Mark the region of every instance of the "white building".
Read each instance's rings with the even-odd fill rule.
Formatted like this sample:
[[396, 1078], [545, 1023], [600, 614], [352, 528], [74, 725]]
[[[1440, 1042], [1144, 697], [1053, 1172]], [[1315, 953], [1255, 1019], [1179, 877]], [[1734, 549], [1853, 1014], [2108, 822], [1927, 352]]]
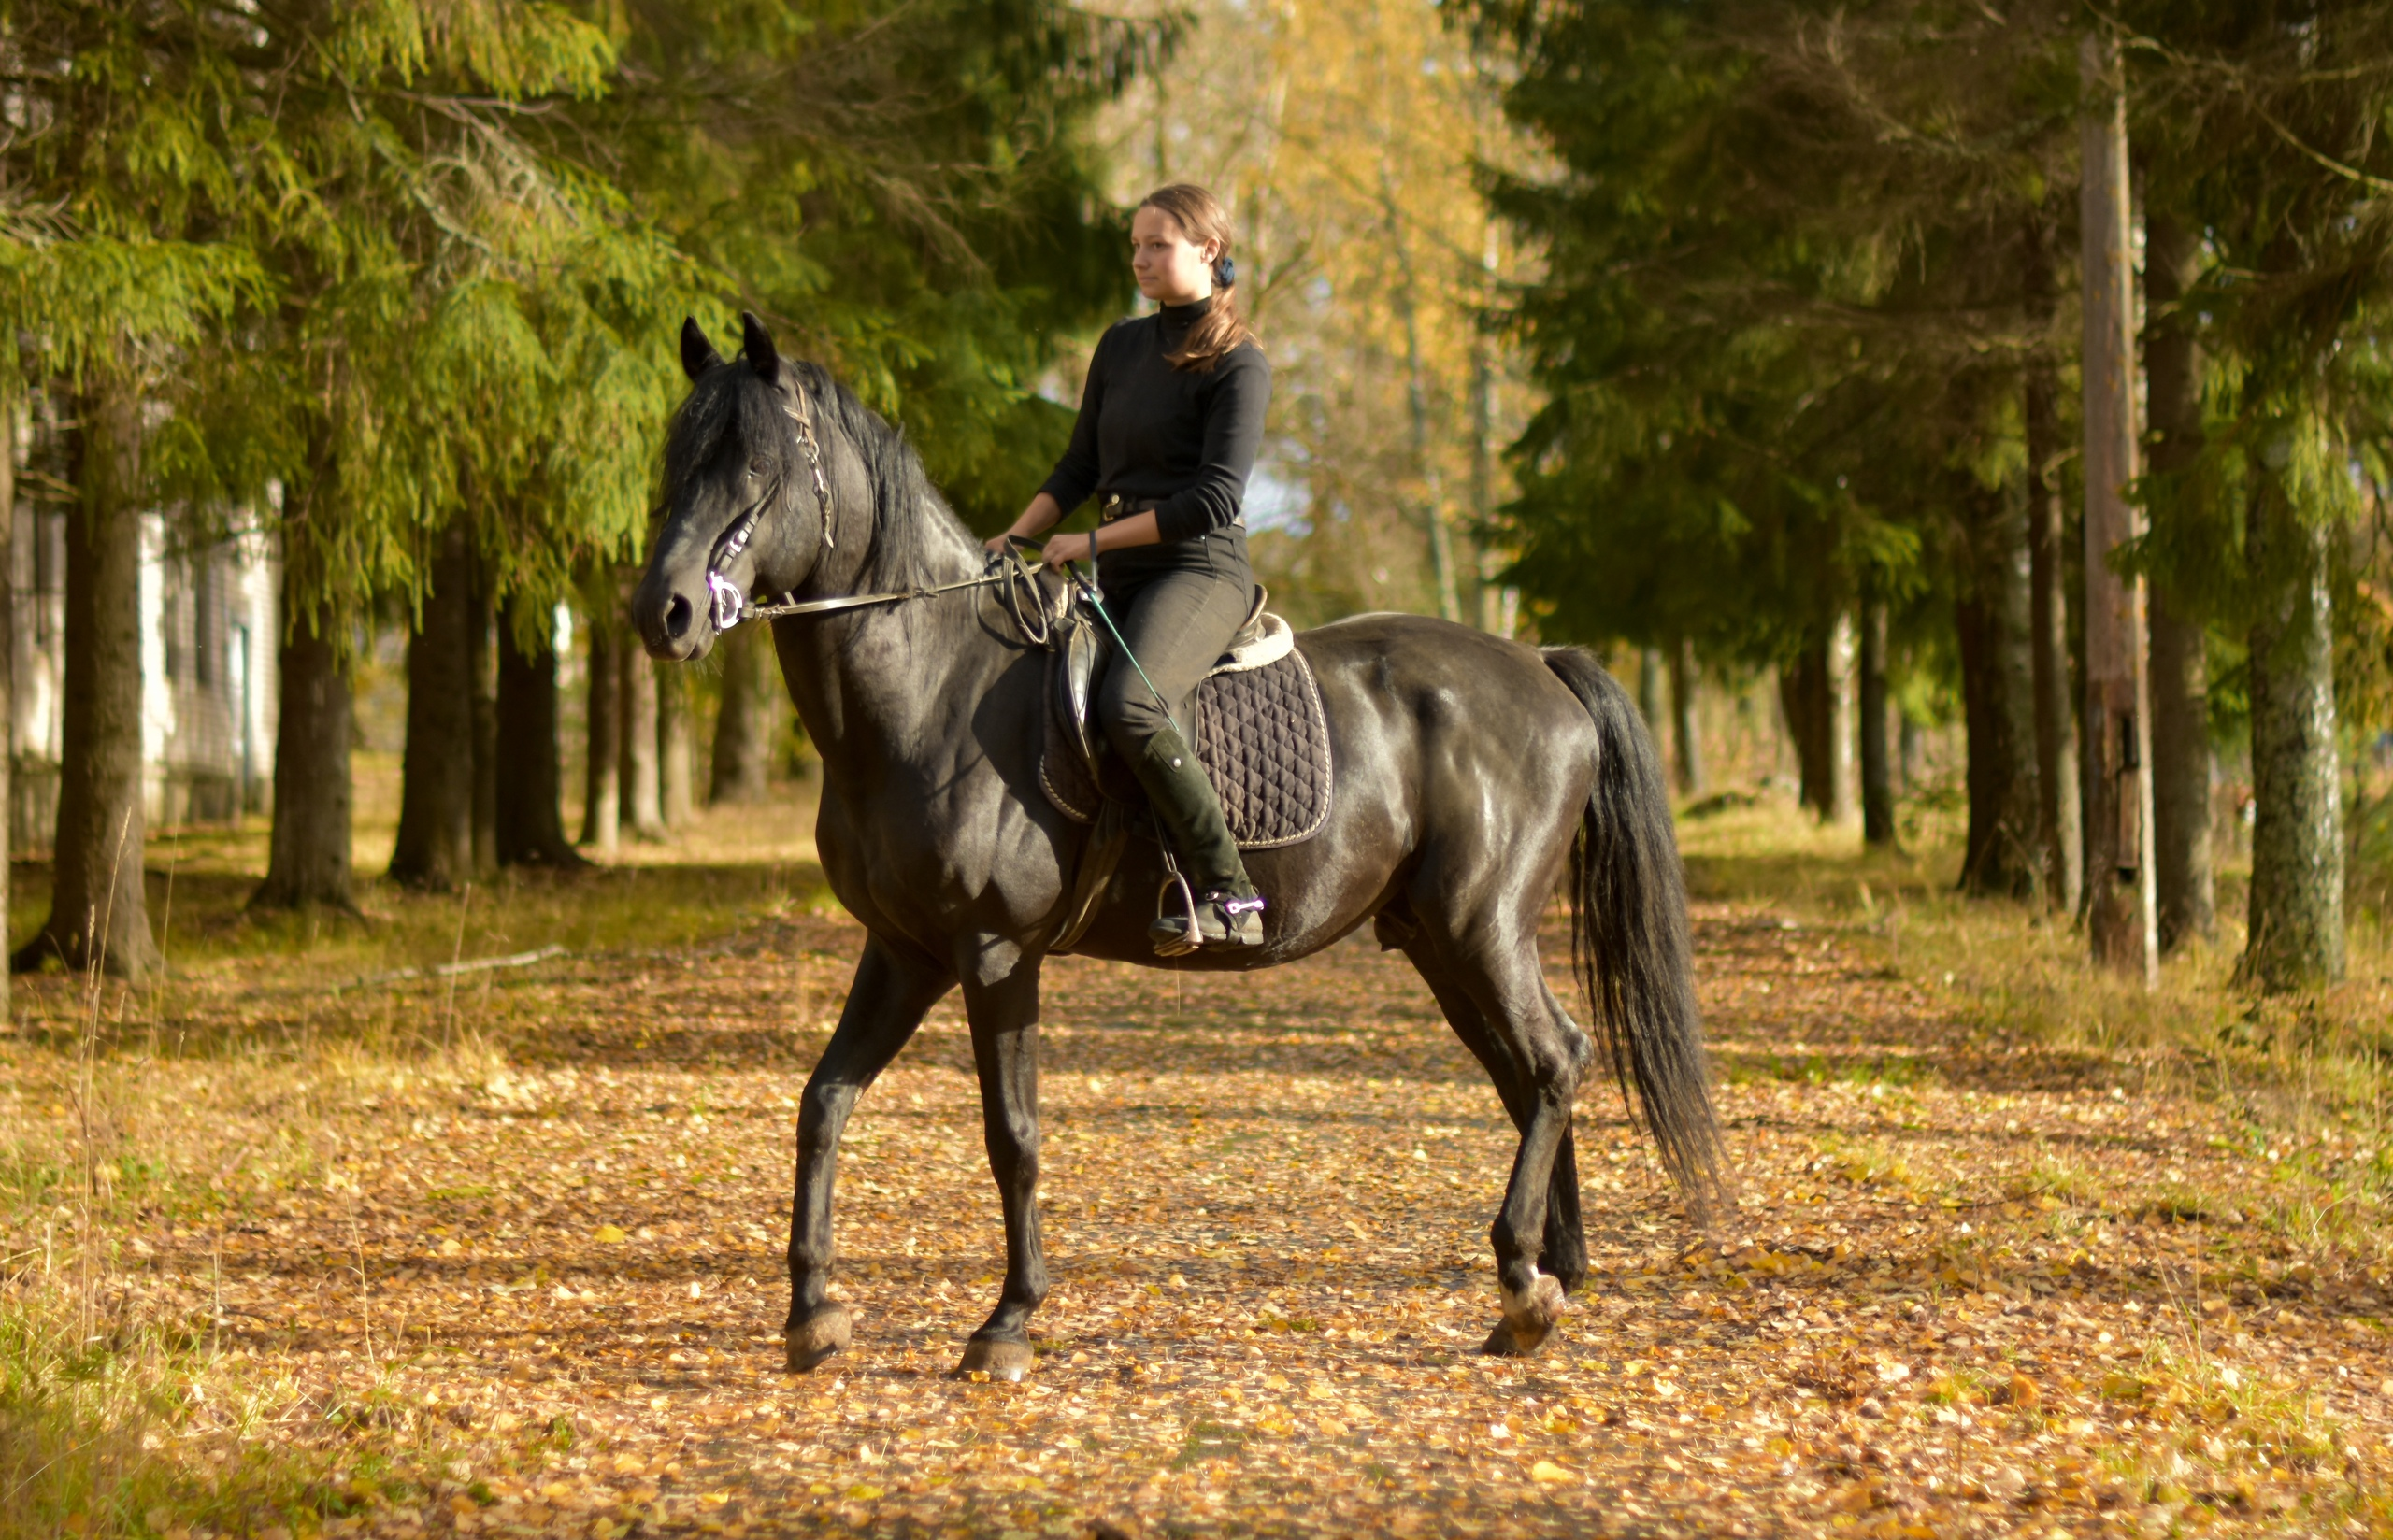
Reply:
[[[269, 540], [251, 533], [197, 549], [180, 543], [163, 516], [150, 514], [141, 520], [141, 590], [145, 815], [151, 827], [236, 820], [242, 812], [265, 810], [270, 796], [277, 717], [278, 572]], [[52, 478], [21, 479], [10, 549], [13, 681], [11, 839], [16, 852], [47, 852], [53, 839], [63, 722], [64, 522], [72, 508]]]

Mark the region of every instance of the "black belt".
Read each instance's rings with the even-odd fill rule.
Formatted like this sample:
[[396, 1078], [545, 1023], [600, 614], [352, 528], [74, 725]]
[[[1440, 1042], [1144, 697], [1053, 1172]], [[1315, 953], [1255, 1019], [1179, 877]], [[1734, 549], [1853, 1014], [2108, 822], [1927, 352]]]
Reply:
[[[1139, 513], [1154, 511], [1160, 504], [1153, 499], [1134, 500], [1119, 494], [1109, 493], [1101, 495], [1099, 503], [1099, 519], [1101, 524], [1109, 524]], [[1235, 527], [1244, 528], [1242, 512], [1231, 521]]]

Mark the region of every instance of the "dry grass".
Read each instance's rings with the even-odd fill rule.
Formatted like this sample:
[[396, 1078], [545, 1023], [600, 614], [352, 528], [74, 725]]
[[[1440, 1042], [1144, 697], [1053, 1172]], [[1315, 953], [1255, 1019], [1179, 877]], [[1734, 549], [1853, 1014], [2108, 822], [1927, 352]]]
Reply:
[[[0, 1053], [0, 1536], [255, 1534], [449, 1524], [582, 1462], [666, 1505], [680, 1457], [647, 1450], [631, 1400], [525, 1427], [453, 1390], [495, 1387], [529, 1349], [474, 1345], [393, 1277], [460, 1243], [462, 1270], [488, 1247], [487, 1308], [523, 1313], [636, 1325], [652, 1306], [619, 1272], [500, 1261], [508, 1209], [471, 1171], [394, 1181], [393, 1143], [455, 1140], [463, 1107], [494, 1142], [510, 1118], [552, 1131], [612, 1093], [574, 1074], [573, 1025], [652, 977], [686, 994], [639, 1005], [659, 1037], [653, 1086], [628, 1085], [593, 1126], [629, 1128], [674, 1094], [691, 1164], [678, 1195], [610, 1176], [608, 1203], [752, 1213], [787, 1175], [742, 1152], [787, 1114], [733, 1083], [792, 1085], [844, 981], [841, 930], [810, 920], [824, 904], [800, 805], [766, 817], [715, 815], [677, 847], [635, 849], [609, 871], [427, 898], [368, 886], [365, 924], [252, 920], [238, 906], [262, 858], [262, 830], [174, 835], [153, 846], [151, 906], [176, 970], [141, 992], [36, 979]], [[1788, 1462], [1855, 1513], [1888, 1515], [1856, 1448], [1910, 1417], [1926, 1435], [2112, 1444], [2079, 1465], [1977, 1464], [1937, 1497], [2124, 1491], [2142, 1516], [2241, 1516], [2266, 1530], [2272, 1472], [2331, 1473], [2372, 1436], [2300, 1378], [2252, 1368], [2295, 1303], [2345, 1333], [2380, 1334], [2365, 1290], [2392, 1284], [2380, 1031], [2392, 1015], [2382, 937], [2357, 937], [2353, 982], [2311, 1000], [2255, 1002], [2229, 987], [2232, 944], [2172, 962], [2157, 995], [2092, 974], [2071, 928], [2019, 907], [1953, 897], [1950, 809], [1914, 808], [1910, 856], [1871, 854], [1767, 801], [1683, 826], [1704, 922], [1723, 1078], [1750, 1126], [1748, 1241], [1709, 1256], [1616, 1216], [1620, 1252], [1589, 1302], [1588, 1360], [1532, 1370], [1554, 1392], [1553, 1457], [1575, 1471], [1663, 1426], [1628, 1333], [1757, 1321], [1793, 1305], [1912, 1325], [2078, 1311], [2121, 1335], [2149, 1320], [2140, 1359], [2031, 1379], [1889, 1338], [1870, 1342], [1923, 1364], [1916, 1381], [1849, 1383], [1854, 1360], [1827, 1354], [1767, 1401], [1749, 1359], [1724, 1354], [1709, 1390], [1744, 1438], [1718, 1457]], [[1073, 1054], [1205, 1050], [1281, 1022], [1221, 982], [1153, 1005], [1150, 976], [1076, 964], [1055, 1012], [1060, 1184], [1105, 1158], [1069, 1120], [1099, 1118], [1114, 1092]], [[889, 1448], [793, 1393], [738, 1358], [772, 1308], [769, 1287], [676, 1273], [690, 1321], [651, 1340], [715, 1367], [716, 1391], [788, 1410], [791, 1438]], [[1370, 1367], [1391, 1323], [1298, 1273], [1262, 1294], [1267, 1247], [1225, 1294], [1311, 1303], [1239, 1334], [1208, 1317], [1197, 1338], [1360, 1365], [1397, 1387], [1462, 1367]], [[1113, 1309], [1161, 1311], [1215, 1253], [1182, 1262], [1160, 1184], [1152, 1208], [1062, 1215], [1100, 1246], [1126, 1220], [1158, 1275], [1076, 1274], [1051, 1328], [1102, 1361]], [[1322, 983], [1316, 1026], [1393, 1088], [1408, 1085], [1424, 1006], [1361, 1005], [1351, 1022]], [[952, 1025], [892, 1074], [881, 1116], [940, 1122], [940, 1096], [968, 1105]], [[1011, 1419], [926, 1377], [953, 1350], [935, 1330], [868, 1383], [887, 1404]], [[2019, 1092], [1970, 1090], [1955, 1065], [2028, 1046], [2086, 1084]], [[1499, 1167], [1501, 1145], [1470, 1119], [1483, 1086], [1433, 1077], [1440, 1122], [1411, 1135], [1441, 1161], [1466, 1132]], [[1641, 1214], [1654, 1196], [1634, 1140], [1609, 1125], [1590, 1202]], [[856, 1217], [881, 1262], [862, 1294], [896, 1308], [889, 1280], [915, 1269], [910, 1213]], [[797, 1032], [716, 1071], [706, 1034], [747, 1033], [738, 997], [764, 993]], [[1476, 1220], [1457, 1225], [1425, 1333], [1465, 1321]], [[1887, 1253], [1771, 1243], [1765, 1224], [1884, 1223]], [[1143, 1178], [1166, 1185], [1246, 1149], [1194, 1112], [1171, 1124], [1188, 1167]], [[1952, 1040], [1953, 1051], [1834, 1013], [1859, 996], [1905, 1005]], [[443, 980], [389, 975], [557, 944], [568, 957]], [[2134, 1156], [2118, 1125], [2127, 1117], [2205, 1158]], [[1191, 1106], [1254, 1069], [1179, 1068]], [[386, 794], [368, 791], [359, 852], [387, 850]], [[2347, 1484], [2333, 1526], [2386, 1520], [2379, 1500]], [[985, 1206], [984, 1183], [959, 1134], [954, 1200]], [[19, 934], [42, 905], [38, 868], [20, 868]], [[2152, 1287], [2113, 1262], [2132, 1243], [2160, 1259]], [[598, 1187], [562, 1170], [539, 1176], [561, 1205]], [[1194, 1420], [1172, 1472], [1214, 1458]], [[1303, 1226], [1319, 1198], [1240, 1224]], [[880, 1125], [865, 1124], [857, 1171], [873, 1176]], [[1855, 1422], [1862, 1396], [1886, 1399], [1886, 1422]], [[1223, 1214], [1239, 1200], [1227, 1187], [1190, 1191]], [[1473, 1372], [1468, 1395], [1502, 1393], [1502, 1376]], [[1417, 1148], [1394, 1180], [1440, 1169]], [[946, 1181], [882, 1163], [879, 1180]], [[170, 1287], [150, 1250], [179, 1252]]]
[[[2347, 980], [2323, 991], [2269, 998], [2237, 985], [2231, 976], [2243, 941], [2240, 915], [2222, 913], [2217, 938], [2185, 948], [2165, 962], [2157, 990], [2090, 966], [2082, 926], [2033, 905], [1964, 898], [1956, 892], [1958, 810], [1933, 805], [1907, 809], [1904, 851], [1863, 851], [1853, 831], [1824, 828], [1778, 797], [1681, 825], [1695, 893], [1719, 901], [1778, 905], [1869, 947], [1890, 973], [1929, 991], [1940, 1006], [1992, 1034], [2129, 1056], [2145, 1073], [2247, 1105], [2255, 1119], [2303, 1137], [2331, 1127], [2358, 1131], [2372, 1146], [2385, 1142], [2393, 1067], [2393, 942], [2375, 915], [2362, 914], [2352, 928]], [[2245, 873], [2222, 872], [2223, 893], [2239, 894]]]
[[[363, 921], [330, 915], [253, 917], [242, 907], [263, 867], [265, 825], [166, 831], [150, 845], [149, 910], [170, 963], [166, 977], [141, 990], [60, 976], [22, 982], [0, 1077], [0, 1538], [308, 1532], [343, 1512], [420, 1497], [420, 1475], [437, 1462], [446, 1424], [395, 1403], [380, 1370], [408, 1345], [374, 1335], [371, 1301], [361, 1294], [368, 1362], [340, 1396], [301, 1383], [225, 1337], [241, 1320], [217, 1305], [150, 1289], [141, 1262], [153, 1236], [274, 1224], [297, 1191], [341, 1191], [350, 1148], [336, 1112], [503, 1081], [516, 969], [427, 980], [393, 976], [556, 945], [572, 954], [687, 948], [765, 917], [822, 905], [809, 799], [796, 795], [769, 809], [709, 812], [671, 844], [638, 845], [580, 878], [510, 877], [448, 895], [413, 894], [368, 877], [361, 886]], [[361, 756], [357, 863], [369, 875], [386, 863], [394, 828], [397, 765], [388, 756]], [[25, 934], [48, 909], [47, 865], [21, 862], [15, 872], [13, 930]]]

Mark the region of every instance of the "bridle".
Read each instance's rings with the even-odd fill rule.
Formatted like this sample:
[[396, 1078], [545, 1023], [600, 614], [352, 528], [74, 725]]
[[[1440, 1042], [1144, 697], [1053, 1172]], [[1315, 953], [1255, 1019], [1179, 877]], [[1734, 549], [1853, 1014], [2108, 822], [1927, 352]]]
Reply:
[[[760, 497], [740, 514], [718, 543], [708, 563], [707, 584], [717, 630], [728, 631], [745, 616], [763, 612], [747, 605], [746, 597], [724, 574], [746, 548], [764, 509], [781, 497], [782, 482], [778, 475]], [[808, 466], [820, 517], [823, 544], [827, 549], [836, 549], [830, 490], [815, 429], [810, 401], [803, 388], [793, 383], [794, 406], [785, 398], [781, 407], [793, 421], [802, 456]]]
[[[1052, 634], [1034, 570], [1017, 549], [990, 558], [990, 570], [976, 578], [929, 587], [802, 601], [787, 595], [778, 604], [752, 605], [725, 573], [746, 549], [764, 510], [779, 500], [783, 485], [778, 475], [771, 485], [731, 524], [709, 557], [706, 577], [714, 624], [719, 632], [728, 632], [743, 620], [808, 617], [868, 606], [928, 598], [953, 592], [1006, 584], [1005, 599], [1016, 626], [1032, 646], [1046, 646]], [[831, 494], [808, 393], [793, 380], [794, 406], [784, 399], [781, 409], [793, 421], [801, 453], [809, 470], [820, 518], [824, 548], [836, 549]]]

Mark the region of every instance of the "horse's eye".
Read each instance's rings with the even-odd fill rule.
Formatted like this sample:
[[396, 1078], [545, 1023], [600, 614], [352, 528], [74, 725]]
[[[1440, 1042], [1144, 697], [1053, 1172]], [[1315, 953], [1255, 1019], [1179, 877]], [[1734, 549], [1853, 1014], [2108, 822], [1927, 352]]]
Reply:
[[763, 457], [752, 459], [749, 468], [752, 474], [763, 475], [769, 469], [769, 463]]

